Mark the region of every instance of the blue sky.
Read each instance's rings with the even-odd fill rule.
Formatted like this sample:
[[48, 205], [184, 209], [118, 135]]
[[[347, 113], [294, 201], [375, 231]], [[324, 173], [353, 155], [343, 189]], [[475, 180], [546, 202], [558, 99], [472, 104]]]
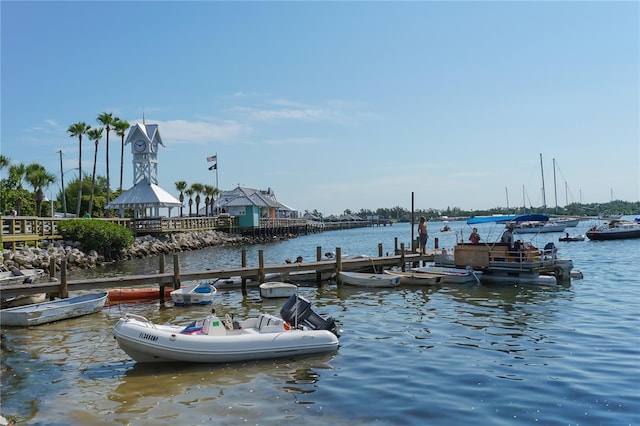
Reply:
[[[239, 185], [262, 189], [272, 188], [279, 201], [301, 211], [316, 209], [326, 215], [382, 207], [411, 207], [413, 192], [415, 209], [483, 209], [501, 206], [543, 205], [540, 154], [544, 169], [547, 206], [577, 202], [640, 201], [640, 2], [57, 2], [1, 1], [1, 152], [14, 162], [37, 163], [60, 175], [59, 150], [64, 151], [64, 170], [78, 166], [78, 143], [65, 130], [79, 120], [96, 127], [98, 114], [108, 111], [129, 122], [157, 123], [166, 146], [159, 153], [159, 185], [175, 195], [175, 182], [215, 184], [215, 174], [208, 170], [207, 156], [218, 155], [218, 186], [225, 190]], [[111, 134], [109, 156], [112, 187], [117, 189], [120, 158], [118, 138]], [[125, 148], [124, 188], [132, 186], [131, 149]], [[93, 141], [83, 144], [83, 170], [90, 171], [93, 159]], [[105, 174], [104, 138], [98, 152], [98, 174]]]

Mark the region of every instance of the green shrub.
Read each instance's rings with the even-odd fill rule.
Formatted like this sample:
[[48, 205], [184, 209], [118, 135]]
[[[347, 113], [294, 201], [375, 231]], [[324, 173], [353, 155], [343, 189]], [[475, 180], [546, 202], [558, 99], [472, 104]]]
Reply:
[[122, 250], [130, 248], [134, 241], [134, 237], [129, 229], [120, 225], [111, 222], [95, 219], [72, 219], [58, 222], [58, 232], [66, 239], [77, 241], [81, 243], [83, 247], [88, 250], [94, 250], [109, 260], [117, 259]]

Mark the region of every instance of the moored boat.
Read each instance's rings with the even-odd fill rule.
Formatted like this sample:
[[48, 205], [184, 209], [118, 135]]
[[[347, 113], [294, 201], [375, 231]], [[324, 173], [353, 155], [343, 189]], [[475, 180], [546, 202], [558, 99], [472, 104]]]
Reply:
[[35, 283], [42, 278], [45, 274], [44, 269], [22, 269], [14, 268], [9, 271], [0, 272], [0, 285], [9, 285], [27, 283]]
[[170, 295], [174, 305], [180, 306], [191, 305], [202, 305], [211, 304], [217, 292], [217, 290], [215, 286], [207, 282], [201, 282], [201, 283], [189, 286], [185, 286], [172, 291]]
[[400, 283], [401, 277], [382, 273], [383, 274], [372, 273], [339, 271], [339, 275], [340, 279], [343, 284], [347, 284], [355, 286], [366, 287], [397, 287]]
[[335, 351], [339, 345], [337, 328], [333, 318], [324, 319], [312, 310], [310, 302], [298, 295], [293, 295], [284, 305], [280, 311], [280, 317], [264, 313], [252, 318], [239, 321], [228, 315], [223, 319], [217, 317], [214, 312], [202, 320], [195, 321], [186, 326], [154, 324], [142, 316], [129, 313], [124, 315], [113, 328], [113, 334], [120, 348], [137, 362], [175, 362], [216, 363], [278, 358]]
[[107, 301], [108, 295], [106, 291], [102, 293], [90, 294], [75, 297], [67, 298], [41, 303], [0, 310], [0, 325], [5, 326], [33, 326], [76, 317], [92, 314], [101, 310]]
[[[445, 252], [434, 256], [434, 266], [454, 267], [459, 268], [470, 267], [483, 273], [481, 279], [481, 283], [494, 283], [551, 284], [561, 281], [570, 281], [573, 262], [569, 259], [561, 259], [557, 257], [557, 249], [553, 243], [548, 243], [542, 250], [527, 242], [517, 241], [510, 243], [476, 244], [458, 243], [451, 254]], [[520, 216], [480, 217], [467, 220], [467, 224], [472, 224], [493, 222], [510, 224], [523, 221], [538, 220], [538, 215], [524, 215]]]
[[605, 225], [592, 227], [585, 235], [591, 240], [610, 240], [627, 239], [640, 238], [640, 223], [622, 220], [612, 220]]
[[288, 298], [297, 293], [297, 289], [298, 289], [296, 285], [289, 283], [273, 281], [274, 282], [266, 282], [259, 285], [261, 298]]
[[417, 272], [424, 272], [435, 273], [443, 275], [442, 283], [446, 284], [455, 284], [476, 283], [480, 283], [483, 272], [470, 267], [462, 268], [435, 266], [428, 266], [411, 268], [412, 271]]
[[[141, 288], [137, 287], [123, 288], [114, 288], [108, 290], [108, 299], [109, 303], [119, 303], [136, 301], [147, 300], [159, 300], [160, 294], [160, 289], [158, 285], [157, 287], [149, 287]], [[165, 287], [164, 290], [165, 296], [165, 300], [168, 300], [172, 291], [174, 291], [174, 287]]]
[[427, 272], [398, 271], [390, 270], [383, 270], [384, 273], [392, 276], [396, 276], [400, 277], [400, 285], [411, 285], [426, 286], [444, 284], [444, 275], [442, 274]]

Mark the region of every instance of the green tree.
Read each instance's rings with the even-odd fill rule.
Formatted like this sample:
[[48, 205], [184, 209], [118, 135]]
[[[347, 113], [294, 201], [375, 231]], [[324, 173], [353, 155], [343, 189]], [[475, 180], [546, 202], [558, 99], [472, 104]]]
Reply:
[[181, 202], [180, 211], [180, 215], [182, 218], [183, 214], [183, 213], [184, 191], [188, 188], [188, 185], [186, 181], [176, 181], [175, 184], [176, 189], [179, 193], [179, 201]]
[[116, 117], [113, 124], [116, 133], [121, 139], [121, 146], [120, 169], [120, 175], [119, 192], [121, 193], [123, 189], [123, 174], [124, 152], [124, 146], [125, 142], [124, 140], [127, 129], [129, 129], [130, 125], [128, 122], [117, 117]]
[[96, 220], [92, 220], [73, 219], [71, 220], [61, 221], [58, 226], [58, 230], [64, 238], [79, 241], [85, 249], [91, 250], [95, 250], [102, 255], [108, 260], [114, 260], [118, 258], [122, 250], [132, 246], [134, 239], [132, 233], [128, 228], [119, 225], [108, 221]]
[[188, 200], [189, 208], [189, 217], [193, 216], [192, 215], [192, 207], [193, 201], [192, 197], [195, 192], [192, 187], [188, 187], [190, 188], [185, 189], [184, 193], [189, 197], [189, 202]]
[[106, 151], [106, 175], [107, 185], [109, 189], [107, 192], [107, 205], [110, 201], [110, 180], [109, 157], [109, 134], [115, 123], [112, 113], [108, 113], [104, 112], [97, 117], [98, 122], [103, 125], [106, 132], [106, 141], [105, 145]]
[[[72, 205], [78, 201], [76, 199], [78, 191], [77, 186], [81, 183], [83, 186], [82, 190], [83, 196], [81, 203], [81, 211], [88, 211], [89, 201], [89, 195], [91, 191], [91, 180], [86, 172], [82, 179], [77, 178], [68, 183], [65, 181], [65, 191], [67, 202]], [[106, 177], [98, 175], [97, 174], [94, 187], [93, 210], [92, 217], [104, 217], [106, 202]]]
[[209, 215], [209, 205], [210, 207], [211, 214], [213, 214], [213, 208], [215, 196], [218, 195], [219, 191], [218, 189], [211, 185], [203, 185], [203, 192], [206, 197], [205, 200], [205, 212], [208, 217]]
[[[4, 212], [5, 210], [6, 197], [7, 195], [5, 191], [5, 184], [4, 179], [0, 188], [0, 213]], [[2, 180], [1, 176], [4, 169], [9, 167], [10, 163], [10, 159], [4, 155], [0, 154], [0, 180]]]
[[[84, 122], [78, 122], [68, 127], [67, 131], [70, 135], [70, 137], [77, 137], [79, 145], [79, 156], [78, 171], [79, 179], [82, 179], [82, 138], [85, 133], [92, 128]], [[78, 186], [77, 202], [76, 215], [80, 217], [80, 212], [82, 197], [82, 186], [80, 183]]]
[[[95, 189], [96, 170], [99, 141], [101, 138], [104, 130], [101, 126], [100, 128], [92, 128], [87, 131], [87, 135], [90, 139], [94, 141], [95, 145], [93, 168], [91, 183], [90, 197], [89, 201], [88, 212], [90, 216], [92, 214], [94, 193]], [[107, 194], [107, 199], [109, 197]]]
[[199, 205], [201, 200], [200, 195], [203, 191], [203, 185], [200, 183], [195, 183], [191, 185], [192, 192], [196, 195], [195, 199], [196, 207], [196, 216], [199, 216]]
[[[43, 199], [45, 198], [43, 188], [45, 188], [56, 181], [56, 177], [54, 174], [47, 172], [45, 168], [41, 165], [36, 163], [33, 163], [25, 167], [25, 181], [33, 187], [34, 191], [34, 196], [36, 207], [36, 215], [41, 217], [41, 208]], [[53, 198], [50, 202], [54, 202]]]
[[22, 207], [24, 200], [23, 188], [22, 183], [26, 173], [26, 169], [25, 165], [21, 163], [9, 165], [9, 178], [14, 184], [14, 186], [17, 192], [16, 196], [14, 199], [14, 207], [18, 215], [22, 215]]

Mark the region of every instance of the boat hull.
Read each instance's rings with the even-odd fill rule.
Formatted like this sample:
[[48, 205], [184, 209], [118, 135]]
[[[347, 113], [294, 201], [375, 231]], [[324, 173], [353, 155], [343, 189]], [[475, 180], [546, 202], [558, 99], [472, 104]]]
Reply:
[[412, 268], [412, 271], [417, 272], [424, 272], [440, 274], [443, 276], [442, 281], [445, 284], [456, 284], [477, 283], [481, 282], [481, 278], [484, 272], [474, 270], [471, 268], [455, 268], [432, 266], [428, 266], [424, 267]]
[[211, 304], [218, 290], [213, 285], [206, 283], [201, 283], [190, 286], [186, 286], [171, 292], [170, 295], [174, 305], [180, 306], [195, 305], [204, 305]]
[[403, 285], [426, 286], [430, 286], [444, 284], [444, 275], [435, 273], [425, 272], [405, 272], [385, 270], [384, 273], [392, 276], [396, 276], [400, 277], [400, 284]]
[[281, 282], [266, 282], [259, 285], [261, 298], [289, 298], [297, 292], [297, 286], [293, 284]]
[[591, 240], [599, 241], [610, 240], [629, 239], [640, 238], [640, 229], [635, 230], [625, 231], [612, 232], [602, 231], [589, 231], [586, 233], [587, 237]]
[[25, 327], [38, 325], [71, 318], [92, 314], [101, 310], [107, 301], [108, 295], [105, 291], [104, 293], [91, 294], [36, 304], [1, 310], [0, 311], [0, 324], [3, 326], [20, 326]]
[[[143, 300], [159, 300], [160, 296], [160, 290], [158, 286], [153, 288], [120, 288], [108, 290], [108, 299], [110, 303]], [[170, 294], [175, 289], [171, 287], [165, 287], [164, 291], [166, 299], [170, 298]]]
[[141, 363], [162, 362], [219, 363], [279, 358], [336, 351], [338, 347], [338, 337], [328, 330], [289, 330], [262, 332], [256, 329], [240, 330], [226, 330], [224, 335], [184, 334], [184, 327], [154, 324], [126, 316], [118, 321], [113, 330], [114, 336], [120, 348], [136, 361]]
[[362, 287], [397, 287], [400, 283], [401, 277], [397, 276], [393, 276], [386, 274], [365, 273], [353, 272], [346, 272], [342, 271], [339, 273], [342, 284], [345, 284]]

